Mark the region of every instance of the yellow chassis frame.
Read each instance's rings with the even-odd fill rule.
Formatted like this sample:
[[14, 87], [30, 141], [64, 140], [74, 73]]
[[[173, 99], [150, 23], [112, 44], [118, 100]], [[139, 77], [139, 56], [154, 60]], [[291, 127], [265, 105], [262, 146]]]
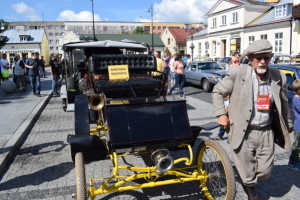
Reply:
[[[198, 165], [194, 166], [189, 166], [193, 163], [194, 156], [192, 148], [189, 144], [182, 144], [178, 147], [187, 147], [189, 152], [189, 158], [185, 157], [174, 160], [174, 166], [179, 163], [184, 162], [187, 167], [175, 168], [162, 174], [156, 174], [156, 166], [146, 167], [139, 167], [123, 166], [119, 165], [118, 161], [118, 157], [122, 157], [130, 155], [138, 155], [148, 153], [146, 152], [135, 153], [129, 154], [117, 154], [114, 150], [109, 156], [113, 165], [113, 176], [106, 178], [94, 179], [90, 179], [90, 187], [88, 193], [89, 197], [93, 200], [95, 199], [97, 195], [114, 192], [118, 192], [135, 189], [153, 187], [166, 185], [186, 182], [193, 181], [200, 181], [201, 190], [204, 194], [208, 200], [213, 200], [213, 198], [209, 192], [206, 183], [209, 176], [207, 171], [198, 168], [203, 167]], [[107, 131], [108, 127], [101, 125], [98, 121], [97, 129], [90, 129], [90, 135], [98, 135], [100, 138], [104, 136], [100, 133], [103, 131]], [[142, 178], [144, 178], [148, 183], [129, 185], [124, 187], [124, 184]], [[120, 169], [133, 171], [134, 172], [138, 172], [140, 173], [130, 175], [120, 176], [119, 171]], [[176, 176], [176, 178], [160, 181], [155, 181], [159, 178], [164, 176]], [[104, 181], [98, 189], [93, 186], [93, 182], [97, 181]], [[196, 169], [192, 172], [186, 171], [186, 169], [192, 169]], [[113, 179], [115, 183], [109, 186], [108, 186]]]
[[[187, 147], [189, 151], [189, 158], [185, 157], [174, 160], [174, 166], [179, 163], [184, 162], [187, 167], [175, 168], [162, 174], [156, 174], [156, 166], [146, 167], [139, 167], [123, 166], [119, 165], [118, 161], [118, 157], [122, 157], [130, 155], [137, 155], [146, 153], [121, 154], [119, 155], [114, 151], [110, 154], [110, 158], [113, 164], [113, 176], [106, 178], [94, 179], [90, 179], [90, 183], [89, 196], [92, 200], [98, 195], [106, 193], [117, 192], [135, 189], [160, 186], [171, 184], [187, 182], [192, 181], [200, 181], [202, 191], [208, 199], [213, 199], [208, 190], [206, 183], [209, 176], [205, 170], [199, 169], [202, 166], [190, 166], [192, 163], [194, 158], [192, 148], [189, 144], [182, 144], [178, 147]], [[99, 132], [108, 130], [108, 128], [104, 126], [98, 124], [97, 129], [90, 129], [90, 133], [95, 135], [102, 136]], [[124, 186], [124, 184], [142, 178], [144, 178], [148, 183], [130, 185]], [[139, 172], [136, 174], [121, 176], [119, 174], [119, 170], [129, 170], [135, 172]], [[165, 176], [176, 176], [175, 178], [167, 180], [159, 181], [155, 181], [159, 178]], [[93, 182], [97, 181], [104, 181], [98, 189], [93, 186]], [[192, 172], [186, 171], [186, 169], [190, 169], [192, 168], [197, 169]], [[114, 185], [110, 182], [114, 179]], [[108, 186], [110, 183], [113, 185]]]

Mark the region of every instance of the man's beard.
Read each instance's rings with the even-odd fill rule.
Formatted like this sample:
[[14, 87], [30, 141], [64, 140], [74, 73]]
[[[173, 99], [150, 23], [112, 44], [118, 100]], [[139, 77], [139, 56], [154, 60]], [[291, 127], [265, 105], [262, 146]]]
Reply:
[[267, 71], [267, 65], [261, 64], [259, 64], [258, 67], [264, 67], [261, 69], [256, 68], [258, 69], [256, 69], [256, 73], [261, 75], [266, 73]]

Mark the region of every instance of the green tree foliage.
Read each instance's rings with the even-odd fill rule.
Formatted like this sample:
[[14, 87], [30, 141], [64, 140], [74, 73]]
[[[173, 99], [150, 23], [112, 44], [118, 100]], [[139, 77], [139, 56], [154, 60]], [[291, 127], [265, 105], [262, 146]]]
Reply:
[[143, 29], [144, 28], [137, 26], [139, 27], [135, 27], [137, 28], [132, 32], [135, 34], [144, 34], [145, 33]]
[[0, 19], [0, 49], [6, 44], [7, 40], [7, 38], [3, 36], [2, 35], [1, 33], [5, 31], [6, 29], [7, 31], [8, 26], [8, 22], [7, 22], [2, 19]]

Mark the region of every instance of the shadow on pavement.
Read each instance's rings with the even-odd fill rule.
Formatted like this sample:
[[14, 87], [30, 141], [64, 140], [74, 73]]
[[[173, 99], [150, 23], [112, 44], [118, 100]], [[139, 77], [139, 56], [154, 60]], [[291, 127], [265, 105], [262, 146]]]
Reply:
[[[257, 190], [259, 198], [264, 199], [269, 199], [272, 197], [285, 199], [287, 194], [288, 193], [289, 193], [293, 186], [299, 189], [300, 187], [300, 178], [299, 171], [295, 171], [290, 169], [285, 166], [287, 165], [274, 165], [272, 173], [269, 179], [263, 181], [259, 181], [257, 186]], [[294, 196], [290, 196], [290, 199], [298, 199], [299, 197]]]
[[[33, 146], [27, 147], [20, 149], [17, 153], [17, 155], [27, 154], [29, 153], [33, 155], [43, 154], [45, 153], [54, 152], [52, 151], [58, 152], [60, 151], [68, 145], [63, 142], [64, 141], [53, 141], [55, 142], [51, 142], [40, 144]], [[60, 146], [53, 150], [44, 151], [40, 151], [44, 148], [46, 148], [50, 146], [55, 146], [53, 145], [58, 145]], [[0, 149], [0, 154], [8, 151], [12, 148], [10, 147], [6, 147], [8, 148], [4, 148]]]
[[0, 191], [13, 189], [23, 187], [30, 185], [39, 185], [45, 182], [48, 182], [56, 180], [64, 176], [70, 172], [74, 167], [74, 166], [73, 162], [66, 162], [57, 165], [51, 166], [30, 174], [20, 176], [7, 181], [0, 184]]
[[148, 196], [145, 194], [141, 192], [133, 190], [129, 190], [129, 191], [120, 192], [110, 193], [110, 194], [106, 196], [101, 198], [101, 200], [107, 200], [114, 199], [118, 196], [119, 196], [123, 197], [120, 199], [126, 199], [143, 200], [149, 200]]

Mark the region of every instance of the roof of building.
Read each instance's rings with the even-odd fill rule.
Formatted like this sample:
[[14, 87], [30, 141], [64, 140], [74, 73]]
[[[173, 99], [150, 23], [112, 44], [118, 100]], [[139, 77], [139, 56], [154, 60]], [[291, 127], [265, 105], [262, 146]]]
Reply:
[[207, 33], [207, 29], [207, 28], [200, 31], [193, 35], [194, 37], [198, 36], [202, 36], [207, 34], [208, 32]]
[[168, 28], [168, 29], [173, 36], [177, 44], [178, 43], [184, 43], [186, 42], [186, 38], [190, 36], [191, 34], [195, 34], [196, 33], [200, 30], [202, 30], [201, 28], [197, 29], [186, 29], [188, 30], [181, 28]]
[[[224, 0], [230, 2], [237, 4], [240, 4], [240, 6], [245, 5], [255, 5], [270, 6], [270, 4], [268, 3], [258, 1], [254, 0]], [[205, 14], [207, 15], [213, 11], [222, 1], [225, 1], [223, 0], [219, 0], [219, 1], [214, 4], [214, 6]]]
[[[139, 43], [146, 43], [150, 46], [152, 46], [152, 35], [150, 34], [96, 34], [96, 37], [98, 41], [108, 40], [117, 41], [125, 40], [126, 39], [135, 41]], [[153, 34], [153, 39], [154, 47], [163, 47], [165, 46], [161, 39], [159, 34]], [[80, 35], [81, 40], [84, 37], [82, 36], [87, 36], [91, 38], [92, 38], [92, 35]]]
[[[6, 43], [8, 44], [11, 43], [18, 43], [22, 44], [23, 43], [42, 43], [44, 32], [44, 30], [43, 29], [25, 30], [19, 30], [21, 31], [10, 29], [12, 30], [7, 30], [2, 33], [3, 36], [7, 36], [8, 40]], [[28, 36], [29, 36], [27, 41], [22, 41], [20, 40], [20, 36], [23, 36], [21, 35]]]
[[287, 4], [293, 4], [293, 0], [282, 0], [277, 4], [276, 4], [268, 11], [253, 21], [244, 27], [250, 27], [257, 26], [274, 23], [285, 21], [289, 21], [290, 20], [292, 16], [292, 12], [288, 12], [288, 15], [280, 17], [275, 18], [275, 10], [276, 6]]

